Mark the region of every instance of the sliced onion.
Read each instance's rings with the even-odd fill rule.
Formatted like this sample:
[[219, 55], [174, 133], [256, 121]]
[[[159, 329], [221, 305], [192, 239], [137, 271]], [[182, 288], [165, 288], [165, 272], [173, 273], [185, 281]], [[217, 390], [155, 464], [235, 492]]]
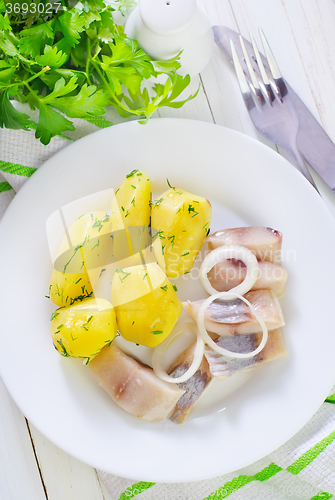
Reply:
[[[239, 294], [238, 293], [229, 291], [230, 292], [223, 292], [217, 293], [205, 299], [200, 308], [197, 317], [197, 321], [198, 329], [202, 338], [206, 344], [219, 354], [233, 359], [240, 358], [244, 359], [252, 357], [259, 353], [264, 347], [268, 339], [268, 330], [263, 319], [259, 317], [254, 308], [249, 301]], [[259, 323], [262, 329], [263, 334], [261, 343], [254, 351], [247, 353], [235, 353], [218, 346], [209, 335], [205, 327], [204, 320], [205, 322], [205, 311], [212, 302], [217, 299], [229, 300], [236, 297], [237, 297], [248, 305]]]
[[206, 291], [210, 294], [215, 294], [219, 292], [212, 287], [207, 276], [208, 272], [219, 262], [226, 259], [236, 259], [241, 261], [247, 266], [247, 272], [245, 278], [242, 283], [228, 291], [233, 292], [243, 295], [251, 289], [257, 280], [259, 272], [258, 269], [258, 262], [256, 257], [252, 251], [245, 247], [240, 245], [233, 245], [231, 246], [221, 246], [211, 251], [205, 258], [200, 267], [200, 280]]
[[[170, 335], [160, 344], [154, 350], [152, 359], [153, 369], [156, 375], [163, 380], [172, 383], [181, 383], [186, 381], [193, 376], [198, 369], [202, 361], [204, 353], [204, 342], [202, 337], [199, 333], [195, 323], [189, 322], [181, 325], [180, 329]], [[175, 378], [167, 374], [165, 367], [165, 355], [167, 351], [177, 338], [190, 331], [196, 334], [197, 338], [194, 353], [194, 357], [191, 365], [187, 371], [179, 377]]]

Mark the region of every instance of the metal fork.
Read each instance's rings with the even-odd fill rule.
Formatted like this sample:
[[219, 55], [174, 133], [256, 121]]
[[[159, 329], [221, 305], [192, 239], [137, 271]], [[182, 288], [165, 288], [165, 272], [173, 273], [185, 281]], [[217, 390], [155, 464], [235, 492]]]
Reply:
[[[233, 42], [230, 40], [233, 61], [238, 81], [244, 101], [254, 125], [263, 136], [285, 149], [290, 156], [292, 161], [313, 186], [317, 189], [312, 177], [298, 150], [296, 140], [299, 127], [299, 120], [293, 103], [290, 98], [288, 90], [263, 31], [259, 29], [260, 36], [270, 71], [264, 65], [252, 33], [249, 34], [254, 54], [249, 54], [241, 36], [239, 37], [244, 60], [249, 74], [244, 73]], [[253, 70], [256, 64], [259, 71]]]

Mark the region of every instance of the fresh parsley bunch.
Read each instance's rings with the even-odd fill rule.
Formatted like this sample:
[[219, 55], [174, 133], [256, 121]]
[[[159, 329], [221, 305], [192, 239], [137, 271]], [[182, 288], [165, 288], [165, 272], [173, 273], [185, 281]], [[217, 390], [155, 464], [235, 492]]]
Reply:
[[[81, 118], [102, 128], [113, 124], [102, 117], [106, 106], [114, 106], [123, 117], [135, 115], [141, 120], [146, 120], [161, 106], [180, 107], [197, 94], [191, 95], [185, 101], [175, 101], [191, 81], [188, 75], [184, 78], [176, 73], [180, 65], [177, 57], [167, 61], [154, 61], [138, 46], [136, 41], [128, 38], [123, 32], [123, 27], [115, 24], [113, 16], [118, 0], [110, 6], [102, 0], [83, 0], [71, 6], [67, 0], [59, 0], [63, 8], [50, 14], [32, 12], [31, 3], [37, 4], [37, 0], [28, 0], [29, 9], [25, 8], [25, 12], [18, 7], [9, 14], [8, 1], [0, 0], [0, 126], [13, 129], [35, 130], [35, 136], [47, 145], [52, 137], [75, 129], [71, 118]], [[14, 107], [13, 100], [28, 104], [32, 110], [38, 110], [38, 120], [34, 120]], [[167, 75], [165, 84], [157, 83], [152, 86], [151, 96], [142, 82], [162, 74]]]

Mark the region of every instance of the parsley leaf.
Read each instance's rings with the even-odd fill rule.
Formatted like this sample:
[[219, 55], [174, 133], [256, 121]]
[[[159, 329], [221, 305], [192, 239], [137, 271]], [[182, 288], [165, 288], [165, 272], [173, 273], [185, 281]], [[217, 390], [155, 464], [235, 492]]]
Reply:
[[67, 55], [60, 50], [57, 51], [57, 46], [52, 47], [48, 45], [45, 45], [44, 50], [44, 54], [40, 56], [36, 57], [36, 62], [42, 67], [48, 66], [52, 69], [57, 69], [65, 63], [67, 59]]
[[85, 24], [85, 20], [83, 16], [80, 16], [79, 12], [74, 9], [66, 12], [59, 17], [58, 20], [59, 26], [60, 24], [61, 31], [69, 44], [72, 47], [79, 43], [80, 34], [84, 29]]
[[[47, 41], [49, 43], [54, 40], [54, 33], [49, 23], [45, 23], [40, 25], [27, 29], [22, 30], [21, 34], [21, 38], [18, 45], [22, 53], [26, 56], [30, 56], [35, 57], [41, 54], [43, 48]], [[53, 66], [50, 64], [46, 63], [42, 66]]]
[[108, 96], [101, 90], [96, 91], [96, 86], [88, 86], [84, 84], [79, 93], [76, 96], [62, 97], [52, 100], [48, 99], [48, 102], [55, 107], [72, 118], [82, 118], [89, 119], [93, 115], [100, 115], [105, 113], [104, 106], [106, 106], [108, 102]]
[[73, 123], [54, 110], [49, 106], [41, 101], [40, 106], [39, 121], [37, 126], [36, 131], [35, 137], [40, 139], [43, 144], [48, 144], [53, 136], [61, 134], [67, 130], [75, 130]]
[[[81, 118], [102, 128], [113, 124], [103, 118], [106, 106], [114, 106], [122, 117], [135, 116], [144, 124], [160, 106], [180, 107], [198, 93], [176, 102], [191, 80], [188, 76], [182, 77], [176, 73], [180, 65], [178, 55], [166, 61], [153, 61], [138, 45], [137, 41], [127, 38], [122, 26], [117, 26], [113, 18], [114, 10], [129, 6], [134, 0], [98, 0], [82, 0], [75, 5], [68, 6], [68, 0], [57, 0], [64, 8], [51, 14], [39, 13], [7, 13], [4, 0], [0, 0], [0, 126], [17, 129], [36, 129], [36, 136], [45, 145], [53, 137], [75, 128], [70, 118]], [[32, 109], [38, 109], [40, 114], [38, 124], [26, 114], [17, 110], [10, 100], [29, 104]], [[160, 80], [154, 84], [153, 79], [162, 74], [166, 76], [165, 81]]]
[[10, 101], [7, 90], [6, 90], [0, 94], [0, 127], [4, 127], [12, 129], [22, 129], [27, 130], [35, 127], [35, 123], [29, 119], [28, 115], [17, 110], [14, 107]]

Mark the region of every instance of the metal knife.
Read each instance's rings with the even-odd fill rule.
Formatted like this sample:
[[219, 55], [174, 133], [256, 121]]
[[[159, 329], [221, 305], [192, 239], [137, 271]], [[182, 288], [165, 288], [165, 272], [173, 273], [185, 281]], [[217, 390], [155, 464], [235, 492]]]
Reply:
[[[335, 193], [335, 145], [315, 118], [303, 102], [285, 80], [285, 82], [289, 90], [291, 98], [299, 118], [299, 131], [297, 137], [297, 144], [299, 151], [307, 162], [331, 189]], [[230, 39], [234, 41], [235, 46], [239, 46], [239, 34], [236, 32], [224, 26], [213, 26], [214, 37], [217, 45], [225, 54], [232, 64], [232, 59], [230, 45]], [[245, 45], [251, 48], [251, 43], [247, 40], [243, 38]], [[263, 64], [268, 67], [266, 58], [262, 56]]]

